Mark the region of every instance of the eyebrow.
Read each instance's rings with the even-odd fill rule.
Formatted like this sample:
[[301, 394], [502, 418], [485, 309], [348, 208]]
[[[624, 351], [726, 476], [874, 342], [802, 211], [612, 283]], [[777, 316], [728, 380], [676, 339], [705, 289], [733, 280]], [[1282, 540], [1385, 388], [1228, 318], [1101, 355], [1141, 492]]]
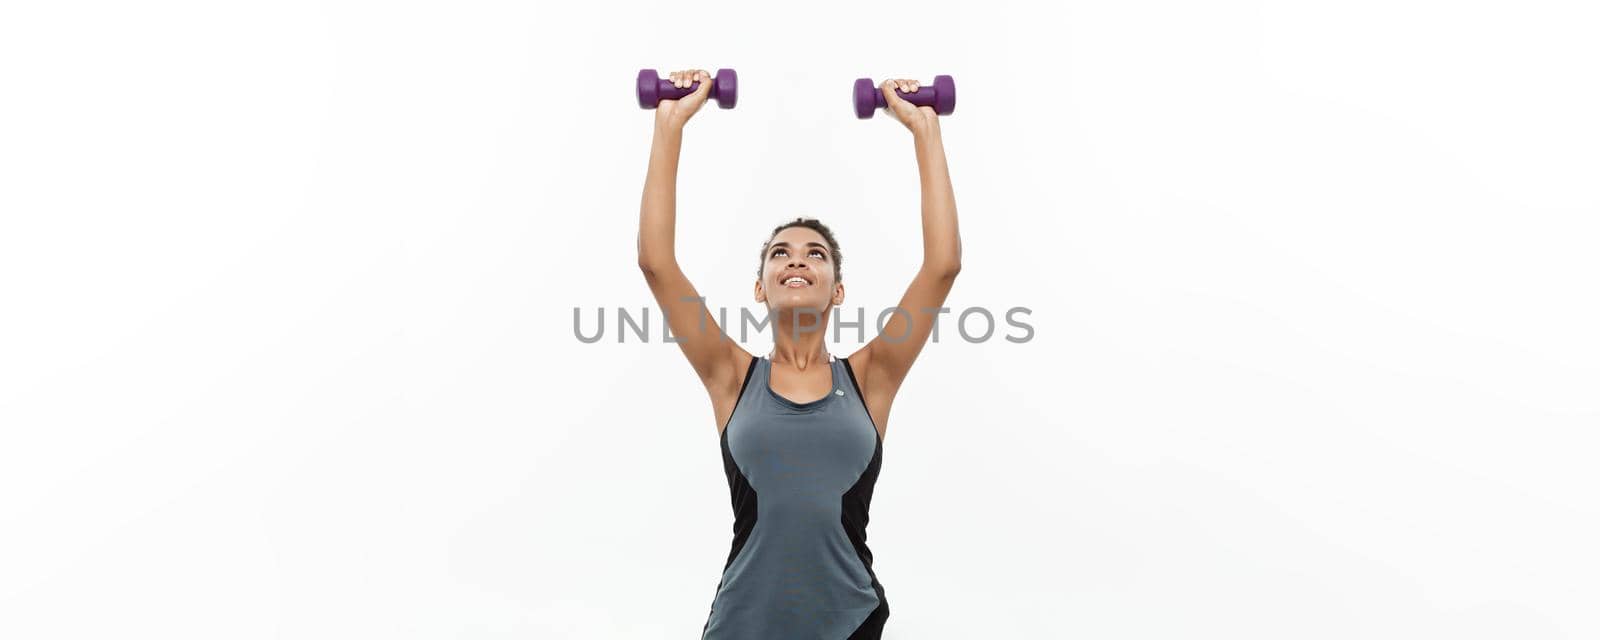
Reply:
[[[769, 254], [773, 250], [780, 247], [786, 248], [792, 246], [786, 242], [779, 242], [770, 246], [768, 250]], [[815, 247], [823, 250], [825, 254], [828, 253], [826, 245], [814, 242], [809, 242], [805, 244], [809, 247]]]

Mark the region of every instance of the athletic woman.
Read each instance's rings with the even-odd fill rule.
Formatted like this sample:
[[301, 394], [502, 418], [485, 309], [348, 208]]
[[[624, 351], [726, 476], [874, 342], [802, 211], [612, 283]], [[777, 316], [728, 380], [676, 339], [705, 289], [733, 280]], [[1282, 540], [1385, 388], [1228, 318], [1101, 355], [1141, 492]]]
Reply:
[[681, 99], [661, 101], [655, 110], [655, 129], [641, 207], [638, 264], [680, 347], [711, 398], [734, 512], [734, 540], [703, 631], [703, 640], [856, 640], [880, 638], [890, 607], [872, 567], [872, 555], [865, 542], [868, 515], [893, 399], [930, 333], [962, 263], [957, 217], [937, 116], [932, 108], [912, 106], [895, 93], [919, 89], [915, 80], [887, 80], [880, 85], [891, 112], [912, 133], [921, 182], [922, 263], [896, 308], [877, 337], [843, 360], [828, 354], [824, 339], [832, 309], [843, 302], [842, 255], [831, 231], [817, 220], [799, 219], [778, 226], [763, 246], [753, 299], [766, 305], [775, 344], [767, 355], [756, 357], [724, 334], [675, 259], [675, 182], [684, 126], [705, 102], [712, 78], [705, 70], [672, 72], [670, 79], [678, 88], [701, 82], [697, 91]]

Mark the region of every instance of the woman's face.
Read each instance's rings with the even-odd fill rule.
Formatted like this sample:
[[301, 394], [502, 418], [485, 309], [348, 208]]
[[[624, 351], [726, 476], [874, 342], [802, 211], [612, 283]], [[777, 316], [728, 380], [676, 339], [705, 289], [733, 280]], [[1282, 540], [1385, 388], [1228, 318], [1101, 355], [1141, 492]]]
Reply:
[[766, 303], [771, 311], [791, 309], [812, 309], [818, 313], [843, 302], [843, 285], [835, 281], [833, 255], [821, 234], [807, 227], [789, 227], [779, 232], [768, 245], [761, 278], [756, 287], [755, 294], [757, 301]]

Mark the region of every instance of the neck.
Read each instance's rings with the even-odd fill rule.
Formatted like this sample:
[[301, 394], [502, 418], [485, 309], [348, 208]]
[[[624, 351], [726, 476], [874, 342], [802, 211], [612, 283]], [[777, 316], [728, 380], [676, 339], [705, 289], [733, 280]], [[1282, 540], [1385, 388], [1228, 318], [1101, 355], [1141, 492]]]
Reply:
[[826, 312], [819, 314], [811, 310], [797, 310], [775, 313], [774, 332], [774, 343], [771, 359], [804, 368], [813, 362], [826, 361], [828, 354], [824, 344], [826, 320]]

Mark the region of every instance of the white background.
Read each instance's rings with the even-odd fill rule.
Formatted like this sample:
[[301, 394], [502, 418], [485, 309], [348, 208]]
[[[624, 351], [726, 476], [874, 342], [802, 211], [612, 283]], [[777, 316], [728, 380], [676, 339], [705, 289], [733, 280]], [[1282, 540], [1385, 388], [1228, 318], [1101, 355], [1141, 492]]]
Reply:
[[[0, 18], [0, 629], [5, 638], [698, 638], [731, 541], [732, 518], [709, 401], [675, 344], [616, 340], [615, 309], [654, 306], [635, 264], [635, 235], [653, 117], [631, 95], [637, 69], [737, 68], [742, 84], [738, 109], [705, 108], [687, 128], [680, 179], [678, 257], [711, 306], [748, 307], [760, 244], [774, 225], [802, 214], [833, 225], [844, 248], [848, 307], [876, 311], [897, 301], [920, 258], [917, 175], [910, 134], [889, 119], [855, 120], [846, 97], [855, 78], [955, 76], [960, 106], [941, 123], [959, 207], [965, 264], [949, 307], [1031, 308], [1032, 341], [967, 343], [948, 333], [925, 350], [894, 405], [868, 540], [893, 609], [884, 638], [1592, 638], [1600, 634], [1596, 427], [1600, 427], [1599, 82], [1596, 8], [1585, 2], [1161, 2], [633, 5], [500, 2], [7, 2]], [[573, 309], [608, 309], [606, 340], [584, 345], [573, 333]], [[861, 344], [852, 334], [830, 348], [841, 355]]]

